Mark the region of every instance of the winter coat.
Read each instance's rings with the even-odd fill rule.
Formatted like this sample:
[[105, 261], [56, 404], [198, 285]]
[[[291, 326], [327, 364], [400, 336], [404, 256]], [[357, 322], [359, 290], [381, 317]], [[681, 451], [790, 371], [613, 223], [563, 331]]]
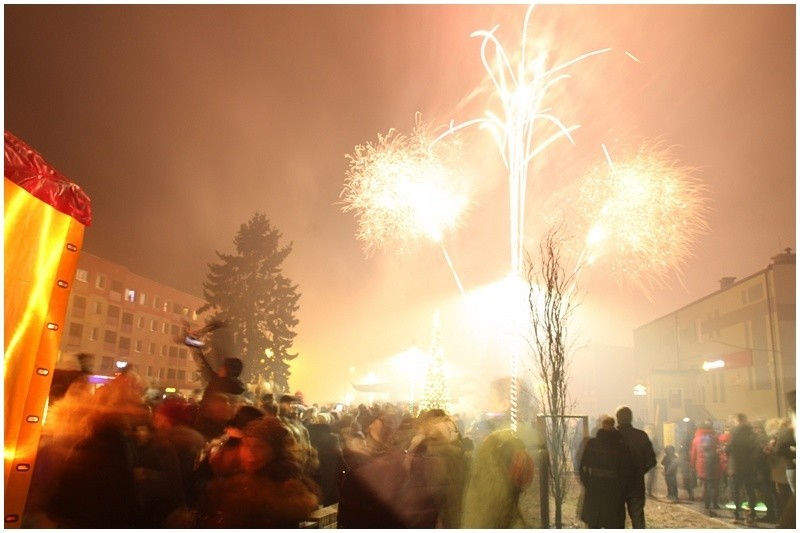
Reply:
[[320, 485], [322, 492], [322, 506], [328, 506], [336, 503], [340, 500], [338, 477], [339, 469], [342, 462], [342, 451], [339, 436], [333, 433], [329, 424], [311, 424], [307, 427], [311, 446], [317, 451], [319, 466], [314, 475], [315, 481]]
[[728, 469], [729, 475], [739, 477], [743, 479], [748, 478], [755, 478], [757, 462], [760, 451], [757, 446], [756, 437], [755, 433], [749, 424], [742, 424], [732, 429], [730, 440], [727, 447], [728, 461]]
[[631, 494], [645, 495], [645, 488], [644, 475], [658, 464], [653, 446], [646, 432], [643, 431], [626, 424], [619, 427], [618, 431], [623, 441], [628, 447], [631, 453], [635, 470], [634, 484], [629, 489]]
[[597, 431], [597, 436], [587, 441], [580, 463], [580, 480], [585, 490], [583, 504], [580, 517], [590, 528], [610, 528], [623, 529], [625, 525], [625, 498], [633, 486], [637, 477], [642, 481], [642, 476], [634, 465], [634, 460], [629, 448], [624, 442], [618, 431], [601, 430]]
[[526, 451], [524, 442], [510, 429], [500, 429], [492, 432], [483, 440], [476, 452], [472, 462], [463, 503], [463, 511], [461, 527], [467, 529], [506, 529], [527, 527], [519, 507], [519, 501], [522, 491], [531, 483], [534, 472], [533, 461]]
[[729, 469], [729, 460], [727, 451], [728, 445], [730, 441], [730, 432], [727, 430], [718, 436], [718, 446], [720, 462], [721, 474], [722, 478], [728, 475]]
[[276, 479], [259, 473], [253, 474], [241, 474], [212, 480], [199, 497], [197, 508], [197, 527], [212, 528], [278, 528], [295, 529], [318, 508], [319, 499], [312, 483], [300, 476], [296, 476]]
[[343, 452], [345, 468], [340, 480], [340, 499], [338, 507], [338, 527], [344, 529], [385, 529], [434, 528], [436, 519], [432, 503], [426, 500], [427, 491], [421, 490], [421, 480], [408, 475], [402, 464], [406, 456], [403, 450], [396, 446], [381, 444], [368, 437], [366, 441], [365, 453], [357, 452], [347, 448]]
[[719, 444], [717, 435], [711, 428], [698, 428], [693, 439], [690, 454], [691, 463], [698, 477], [702, 479], [716, 480], [721, 478], [722, 471], [719, 453]]

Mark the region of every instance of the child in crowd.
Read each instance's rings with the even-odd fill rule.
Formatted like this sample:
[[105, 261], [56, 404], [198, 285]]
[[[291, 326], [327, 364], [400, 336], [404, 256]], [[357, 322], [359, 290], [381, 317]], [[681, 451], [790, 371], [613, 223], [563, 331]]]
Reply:
[[676, 448], [672, 445], [667, 445], [665, 448], [665, 455], [661, 462], [662, 466], [664, 466], [664, 475], [667, 488], [667, 495], [670, 500], [674, 501], [678, 500], [678, 490], [677, 475], [679, 463], [676, 453]]

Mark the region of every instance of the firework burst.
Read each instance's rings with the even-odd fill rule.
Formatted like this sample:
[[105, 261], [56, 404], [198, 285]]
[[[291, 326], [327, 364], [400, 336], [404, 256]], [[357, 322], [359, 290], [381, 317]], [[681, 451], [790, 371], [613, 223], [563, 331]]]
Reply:
[[586, 265], [602, 265], [619, 285], [632, 283], [647, 292], [654, 286], [663, 285], [671, 273], [681, 274], [681, 269], [691, 254], [692, 247], [698, 237], [708, 231], [706, 219], [705, 186], [693, 176], [693, 169], [680, 166], [667, 149], [657, 143], [643, 143], [638, 149], [613, 162], [606, 151], [607, 161], [592, 168], [579, 184], [577, 198], [575, 203], [586, 239], [582, 258]]
[[342, 212], [354, 212], [358, 223], [357, 238], [364, 243], [364, 251], [368, 257], [377, 249], [393, 246], [398, 254], [406, 252], [422, 242], [440, 243], [446, 233], [457, 228], [469, 204], [468, 198], [459, 188], [456, 178], [458, 140], [454, 138], [431, 147], [431, 126], [421, 124], [419, 118], [411, 136], [402, 135], [391, 129], [386, 135], [379, 135], [377, 143], [356, 146], [353, 154], [347, 156], [350, 164], [341, 198], [343, 205]]

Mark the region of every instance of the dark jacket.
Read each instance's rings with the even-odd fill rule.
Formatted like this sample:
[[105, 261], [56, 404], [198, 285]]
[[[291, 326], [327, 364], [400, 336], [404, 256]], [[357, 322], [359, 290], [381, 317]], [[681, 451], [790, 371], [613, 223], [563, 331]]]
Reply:
[[320, 485], [322, 492], [322, 505], [327, 506], [338, 503], [340, 499], [338, 477], [339, 469], [342, 463], [342, 449], [338, 435], [334, 434], [329, 424], [311, 424], [307, 427], [311, 444], [317, 451], [319, 466], [314, 474], [315, 481]]
[[630, 450], [633, 461], [635, 478], [634, 483], [630, 489], [630, 494], [645, 495], [645, 488], [644, 475], [657, 464], [656, 455], [652, 444], [646, 432], [635, 428], [628, 424], [621, 425], [618, 429], [623, 441]]
[[742, 478], [751, 477], [755, 475], [758, 452], [755, 433], [749, 424], [745, 423], [734, 427], [731, 431], [731, 436], [727, 447], [729, 475]]
[[[625, 496], [634, 484], [635, 470], [633, 458], [629, 449], [625, 444], [620, 433], [615, 430], [610, 431], [601, 429], [597, 432], [597, 436], [588, 440], [580, 460], [580, 480], [585, 490], [581, 519], [591, 528], [612, 528], [623, 529], [625, 525]], [[640, 474], [639, 481], [643, 480]]]

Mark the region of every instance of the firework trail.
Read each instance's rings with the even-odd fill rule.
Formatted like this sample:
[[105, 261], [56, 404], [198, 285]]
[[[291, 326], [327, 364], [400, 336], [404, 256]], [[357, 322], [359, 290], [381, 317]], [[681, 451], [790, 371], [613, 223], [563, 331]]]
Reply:
[[344, 187], [340, 195], [343, 212], [354, 212], [358, 223], [357, 239], [363, 242], [365, 254], [369, 257], [376, 249], [394, 247], [396, 254], [405, 253], [420, 243], [431, 242], [439, 245], [461, 293], [464, 289], [444, 245], [444, 235], [458, 227], [469, 206], [468, 196], [462, 192], [456, 179], [459, 142], [456, 137], [449, 137], [446, 142], [431, 146], [432, 128], [423, 124], [417, 114], [417, 124], [410, 136], [402, 135], [391, 129], [385, 136], [379, 134], [377, 143], [356, 146], [354, 154], [346, 156], [350, 162]]
[[[552, 87], [571, 76], [560, 71], [582, 60], [612, 50], [608, 48], [593, 51], [553, 67], [547, 68], [548, 50], [533, 54], [527, 47], [528, 25], [534, 6], [530, 5], [525, 13], [520, 60], [513, 65], [507, 53], [495, 35], [498, 25], [492, 29], [473, 32], [472, 37], [482, 37], [481, 59], [503, 107], [502, 116], [488, 110], [485, 117], [473, 119], [457, 125], [452, 122], [447, 130], [434, 140], [434, 144], [461, 129], [475, 125], [488, 129], [498, 148], [509, 173], [511, 271], [521, 274], [523, 255], [523, 229], [528, 170], [533, 159], [555, 141], [564, 137], [574, 144], [571, 133], [581, 126], [566, 126], [545, 105], [545, 98]], [[492, 62], [489, 57], [493, 49]]]
[[693, 169], [680, 166], [669, 150], [658, 143], [644, 142], [635, 150], [614, 161], [604, 146], [606, 162], [594, 166], [578, 184], [574, 203], [580, 234], [587, 235], [576, 269], [594, 265], [604, 267], [619, 285], [634, 284], [650, 297], [650, 289], [664, 284], [670, 273], [680, 274], [698, 237], [707, 232], [705, 196], [706, 188], [693, 174]]

